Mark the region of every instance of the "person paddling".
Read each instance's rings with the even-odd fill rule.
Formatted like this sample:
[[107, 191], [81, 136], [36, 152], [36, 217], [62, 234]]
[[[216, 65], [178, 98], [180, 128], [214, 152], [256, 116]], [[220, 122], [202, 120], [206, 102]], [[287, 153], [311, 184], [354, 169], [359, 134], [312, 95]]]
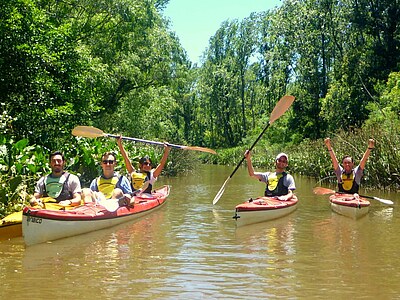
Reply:
[[342, 159], [342, 165], [340, 165], [331, 145], [330, 139], [328, 136], [324, 141], [330, 155], [338, 182], [338, 188], [339, 192], [343, 193], [354, 194], [358, 194], [359, 189], [362, 176], [363, 176], [366, 163], [371, 152], [375, 146], [375, 142], [373, 139], [369, 139], [368, 143], [368, 147], [365, 152], [358, 166], [354, 167], [354, 161], [352, 157], [346, 154]]
[[255, 172], [252, 164], [251, 157], [251, 152], [247, 149], [244, 155], [246, 159], [248, 170], [249, 175], [257, 179], [262, 182], [266, 183], [266, 188], [264, 196], [271, 197], [275, 197], [279, 200], [284, 201], [290, 200], [293, 196], [293, 192], [296, 188], [294, 178], [289, 174], [284, 171], [288, 165], [288, 155], [284, 153], [278, 154], [275, 160], [275, 172]]
[[157, 179], [161, 173], [167, 161], [169, 153], [171, 148], [168, 144], [164, 143], [164, 150], [163, 155], [160, 162], [154, 170], [153, 165], [151, 160], [147, 155], [139, 159], [139, 170], [136, 170], [133, 166], [123, 146], [121, 136], [117, 140], [120, 151], [124, 159], [125, 165], [127, 170], [131, 177], [131, 182], [133, 189], [133, 194], [138, 195], [145, 193], [151, 194], [154, 184]]
[[[34, 195], [30, 200], [30, 205], [41, 205], [40, 199], [43, 197], [50, 197], [61, 206], [75, 206], [81, 204], [81, 185], [79, 179], [76, 175], [68, 173], [64, 170], [65, 162], [65, 158], [62, 152], [56, 151], [51, 153], [49, 157], [50, 166], [52, 170], [51, 174], [41, 177], [36, 184]], [[52, 202], [51, 200], [46, 202]]]

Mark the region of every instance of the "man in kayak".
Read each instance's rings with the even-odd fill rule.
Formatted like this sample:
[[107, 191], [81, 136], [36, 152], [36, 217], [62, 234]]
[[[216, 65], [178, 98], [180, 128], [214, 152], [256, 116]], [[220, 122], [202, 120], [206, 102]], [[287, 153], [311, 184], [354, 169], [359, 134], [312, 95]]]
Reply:
[[293, 196], [293, 192], [295, 189], [295, 183], [294, 179], [291, 175], [286, 173], [285, 170], [288, 165], [288, 158], [287, 154], [283, 153], [278, 154], [275, 161], [275, 172], [255, 172], [252, 164], [251, 157], [251, 153], [248, 149], [244, 155], [247, 162], [248, 172], [250, 176], [255, 178], [262, 182], [266, 183], [266, 189], [264, 195], [270, 197], [275, 197], [279, 200], [284, 201], [290, 200]]
[[60, 151], [51, 152], [49, 159], [52, 172], [51, 174], [41, 177], [35, 187], [34, 195], [30, 201], [31, 206], [41, 204], [39, 199], [43, 197], [52, 197], [59, 205], [66, 206], [73, 206], [81, 204], [81, 185], [79, 179], [76, 175], [64, 171], [65, 161], [64, 155]]
[[374, 147], [375, 142], [373, 139], [369, 139], [368, 143], [368, 147], [365, 152], [361, 160], [359, 165], [354, 168], [354, 161], [352, 157], [348, 155], [344, 156], [342, 160], [342, 166], [340, 166], [335, 154], [331, 145], [330, 138], [326, 138], [324, 141], [326, 145], [331, 158], [337, 179], [339, 192], [345, 193], [352, 194], [358, 193], [361, 180], [364, 171], [365, 165], [371, 152]]
[[134, 194], [139, 195], [143, 193], [151, 194], [153, 187], [153, 185], [162, 171], [165, 165], [171, 148], [168, 144], [164, 144], [164, 150], [163, 155], [160, 162], [154, 170], [153, 165], [151, 159], [147, 156], [140, 158], [139, 163], [139, 170], [136, 170], [133, 166], [129, 158], [127, 153], [124, 148], [122, 142], [122, 138], [118, 138], [117, 141], [119, 148], [124, 160], [127, 170], [131, 177], [132, 182], [131, 182], [134, 192]]
[[116, 164], [116, 155], [111, 152], [107, 152], [102, 155], [101, 163], [102, 171], [102, 175], [92, 180], [91, 184], [89, 189], [84, 187], [83, 191], [84, 199], [85, 203], [92, 202], [100, 202], [107, 199], [121, 199], [121, 206], [127, 203], [123, 201], [127, 198], [130, 202], [132, 191], [129, 180], [124, 176], [121, 175], [114, 171]]

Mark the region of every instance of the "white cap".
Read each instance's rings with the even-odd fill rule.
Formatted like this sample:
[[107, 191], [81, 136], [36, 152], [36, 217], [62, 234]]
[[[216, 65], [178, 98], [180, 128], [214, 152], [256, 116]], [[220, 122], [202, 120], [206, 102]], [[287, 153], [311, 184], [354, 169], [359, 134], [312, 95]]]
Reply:
[[282, 157], [286, 157], [287, 161], [288, 159], [288, 155], [284, 153], [279, 153], [276, 157], [276, 161], [277, 161]]

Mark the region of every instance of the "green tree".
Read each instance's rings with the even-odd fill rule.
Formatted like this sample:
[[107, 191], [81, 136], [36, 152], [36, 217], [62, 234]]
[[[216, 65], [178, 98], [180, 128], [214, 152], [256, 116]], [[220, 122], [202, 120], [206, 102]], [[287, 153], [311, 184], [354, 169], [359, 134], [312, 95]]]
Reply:
[[0, 30], [4, 38], [0, 48], [0, 76], [4, 79], [0, 83], [0, 91], [8, 113], [14, 118], [13, 125], [13, 134], [19, 139], [27, 136], [32, 143], [39, 143], [48, 147], [61, 143], [58, 136], [65, 134], [69, 131], [72, 122], [85, 119], [96, 107], [91, 102], [81, 100], [90, 97], [88, 86], [84, 76], [92, 71], [90, 64], [84, 50], [79, 49], [72, 35], [72, 31], [69, 22], [64, 23], [52, 15], [52, 2], [43, 3], [38, 1], [20, 0], [13, 0], [0, 3], [0, 10], [2, 17], [0, 21]]

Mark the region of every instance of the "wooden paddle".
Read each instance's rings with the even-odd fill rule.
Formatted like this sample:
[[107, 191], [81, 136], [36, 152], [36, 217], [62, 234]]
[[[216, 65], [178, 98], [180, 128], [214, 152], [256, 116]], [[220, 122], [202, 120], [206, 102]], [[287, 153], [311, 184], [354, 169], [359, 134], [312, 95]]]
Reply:
[[[281, 98], [276, 105], [271, 114], [270, 117], [269, 121], [267, 125], [257, 138], [253, 144], [250, 148], [249, 151], [251, 151], [271, 124], [284, 114], [292, 104], [295, 99], [295, 97], [290, 95], [286, 95]], [[236, 172], [244, 160], [246, 158], [243, 156], [241, 160], [236, 167], [232, 173], [226, 180], [219, 191], [215, 197], [213, 201], [213, 205], [215, 205], [219, 200], [224, 192], [225, 188], [225, 187], [228, 182]]]
[[[315, 187], [313, 190], [314, 194], [320, 195], [333, 194], [335, 193], [346, 194], [342, 192], [337, 192], [334, 190], [329, 189], [327, 188], [319, 187]], [[389, 205], [393, 205], [394, 204], [393, 201], [376, 197], [371, 196], [359, 195], [359, 196], [364, 198], [373, 199], [385, 204]]]
[[[119, 135], [108, 134], [97, 128], [90, 126], [77, 126], [72, 130], [72, 134], [75, 136], [87, 137], [88, 138], [104, 137], [119, 138]], [[191, 150], [205, 152], [213, 154], [217, 154], [214, 150], [207, 148], [195, 146], [187, 146], [165, 143], [167, 145], [173, 148], [185, 150]], [[163, 142], [154, 141], [128, 137], [121, 137], [122, 139], [137, 142], [164, 146]]]

